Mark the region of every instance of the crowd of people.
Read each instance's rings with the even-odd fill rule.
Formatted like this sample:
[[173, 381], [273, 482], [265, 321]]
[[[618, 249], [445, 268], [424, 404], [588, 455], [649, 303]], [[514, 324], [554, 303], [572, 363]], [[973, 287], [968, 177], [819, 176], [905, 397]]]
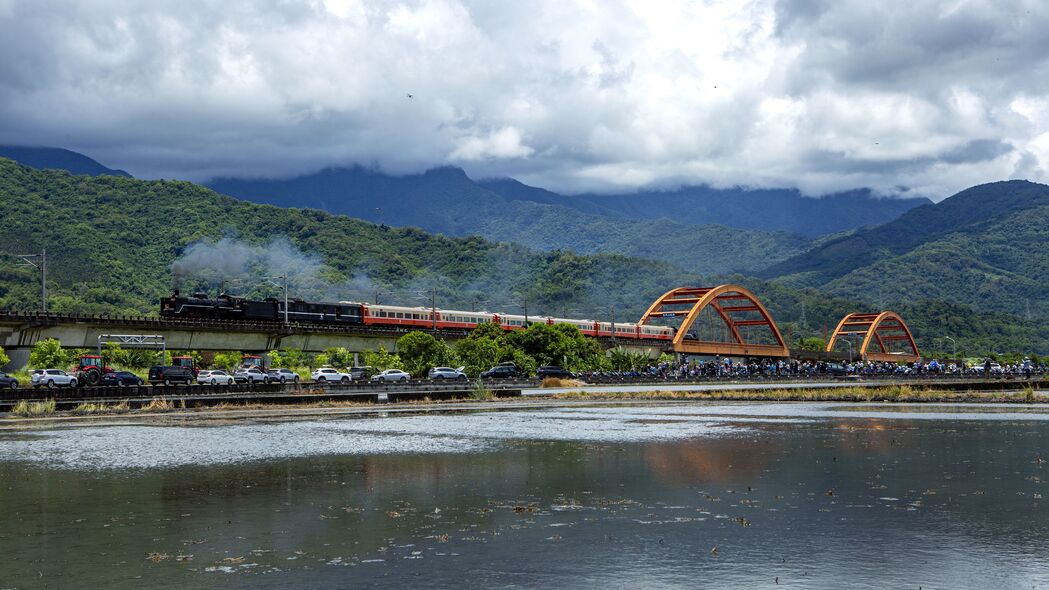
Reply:
[[861, 361], [838, 363], [814, 361], [759, 359], [736, 360], [731, 358], [716, 357], [708, 360], [688, 360], [684, 362], [659, 362], [637, 370], [606, 374], [585, 374], [580, 377], [610, 376], [621, 377], [669, 379], [772, 377], [874, 376], [1009, 376], [1029, 379], [1033, 376], [1045, 374], [1049, 368], [1045, 362], [1034, 362], [1028, 358], [1014, 363], [1000, 364], [989, 359], [971, 364], [964, 361], [947, 361], [933, 360], [904, 363]]

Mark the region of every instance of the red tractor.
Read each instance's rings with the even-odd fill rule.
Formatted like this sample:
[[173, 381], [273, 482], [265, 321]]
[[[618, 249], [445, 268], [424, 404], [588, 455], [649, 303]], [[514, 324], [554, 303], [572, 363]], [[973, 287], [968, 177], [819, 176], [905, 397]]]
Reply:
[[172, 359], [172, 366], [184, 367], [190, 370], [196, 378], [200, 370], [196, 365], [192, 356], [174, 356]]
[[77, 366], [73, 369], [78, 383], [91, 386], [98, 385], [101, 381], [103, 374], [113, 372], [113, 369], [104, 365], [101, 355], [82, 355], [79, 359]]
[[242, 358], [241, 368], [247, 368], [256, 367], [265, 372], [267, 368], [266, 358], [258, 355], [244, 355]]

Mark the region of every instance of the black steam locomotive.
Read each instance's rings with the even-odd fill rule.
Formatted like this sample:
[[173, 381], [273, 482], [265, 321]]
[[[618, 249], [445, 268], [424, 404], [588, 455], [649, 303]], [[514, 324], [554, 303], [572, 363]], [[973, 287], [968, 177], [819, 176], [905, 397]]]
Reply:
[[[188, 297], [182, 296], [176, 290], [172, 295], [160, 300], [160, 313], [161, 317], [182, 318], [198, 318], [232, 320], [273, 321], [285, 321], [284, 301], [276, 299], [252, 300], [223, 293], [214, 299], [205, 293], [195, 293]], [[312, 303], [296, 299], [288, 301], [288, 321], [352, 324], [363, 324], [363, 310], [361, 304], [345, 303]]]

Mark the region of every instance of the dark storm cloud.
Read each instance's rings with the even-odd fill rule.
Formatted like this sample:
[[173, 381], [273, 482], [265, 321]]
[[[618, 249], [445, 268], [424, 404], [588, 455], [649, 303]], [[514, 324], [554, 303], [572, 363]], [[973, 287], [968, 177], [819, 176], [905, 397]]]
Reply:
[[133, 0], [0, 0], [0, 142], [73, 148], [140, 176], [203, 179], [219, 175], [278, 176], [355, 163], [403, 173], [445, 164], [463, 165], [474, 176], [513, 175], [525, 181], [562, 190], [609, 190], [703, 182], [716, 185], [795, 186], [813, 194], [862, 186], [892, 194], [900, 186], [936, 198], [974, 183], [1020, 175], [1044, 181], [1049, 153], [1049, 40], [1049, 5], [1032, 2], [945, 2], [775, 1], [639, 4], [624, 1], [505, 3], [451, 0], [277, 0], [243, 3], [196, 0], [141, 2]]

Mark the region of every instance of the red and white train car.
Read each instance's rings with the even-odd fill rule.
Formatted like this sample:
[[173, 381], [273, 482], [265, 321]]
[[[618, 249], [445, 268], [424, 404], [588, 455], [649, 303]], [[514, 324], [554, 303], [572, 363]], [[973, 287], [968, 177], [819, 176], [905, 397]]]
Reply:
[[[536, 323], [544, 323], [551, 325], [562, 323], [576, 326], [584, 335], [595, 337], [613, 337], [613, 325], [609, 322], [540, 316], [528, 316], [487, 312], [477, 312], [436, 309], [436, 323], [434, 319], [434, 310], [426, 307], [406, 307], [402, 306], [362, 304], [362, 320], [365, 325], [392, 326], [406, 326], [422, 328], [457, 329], [472, 329], [485, 322], [491, 322], [507, 330], [519, 330]], [[614, 337], [621, 338], [671, 340], [675, 334], [672, 327], [643, 325], [617, 322], [614, 326]]]

